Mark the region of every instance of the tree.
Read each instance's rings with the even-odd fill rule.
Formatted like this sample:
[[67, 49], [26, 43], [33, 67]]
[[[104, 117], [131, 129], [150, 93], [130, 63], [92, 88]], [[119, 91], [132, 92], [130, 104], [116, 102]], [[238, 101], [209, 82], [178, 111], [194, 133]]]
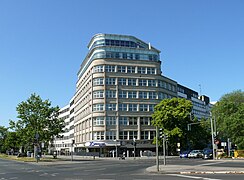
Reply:
[[226, 141], [229, 137], [232, 142], [232, 143], [236, 144], [238, 149], [244, 149], [244, 92], [240, 90], [236, 91], [234, 91], [231, 93], [226, 94], [222, 96], [218, 102], [216, 103], [212, 109], [212, 113], [215, 118], [216, 118], [217, 125], [218, 137], [225, 141]]
[[170, 99], [166, 99], [162, 100], [159, 104], [155, 106], [154, 112], [152, 116], [153, 120], [152, 121], [152, 125], [156, 126], [163, 129], [166, 134], [168, 135], [170, 148], [174, 152], [176, 148], [176, 145], [179, 141], [181, 144], [181, 146], [186, 146], [187, 138], [187, 126], [188, 124], [193, 122], [190, 117], [190, 114], [192, 110], [192, 105], [191, 101], [181, 98], [174, 98]]
[[1, 153], [6, 152], [7, 149], [4, 144], [8, 131], [8, 128], [3, 127], [5, 126], [0, 126], [0, 151]]
[[20, 119], [16, 122], [10, 120], [10, 127], [16, 131], [18, 137], [20, 137], [20, 144], [22, 147], [29, 148], [34, 144], [40, 145], [40, 142], [44, 142], [46, 145], [53, 140], [54, 136], [56, 136], [63, 131], [64, 121], [59, 118], [58, 119], [59, 107], [51, 107], [51, 102], [48, 100], [43, 101], [40, 96], [35, 94], [31, 94], [30, 98], [25, 101], [21, 102], [17, 107], [18, 116], [16, 116]]

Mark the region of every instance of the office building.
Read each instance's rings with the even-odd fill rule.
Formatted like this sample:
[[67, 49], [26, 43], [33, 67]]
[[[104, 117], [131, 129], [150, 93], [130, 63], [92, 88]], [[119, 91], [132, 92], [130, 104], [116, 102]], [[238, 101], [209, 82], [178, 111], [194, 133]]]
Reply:
[[[98, 34], [93, 37], [88, 45], [88, 52], [80, 67], [78, 74], [78, 79], [76, 85], [76, 92], [74, 98], [74, 128], [75, 152], [80, 154], [84, 153], [95, 152], [103, 156], [116, 156], [123, 153], [127, 156], [133, 156], [135, 151], [137, 156], [142, 154], [145, 150], [153, 150], [154, 152], [155, 147], [152, 143], [155, 133], [155, 128], [150, 124], [154, 106], [159, 103], [162, 99], [167, 98], [177, 97], [177, 83], [169, 78], [162, 76], [161, 71], [160, 51], [149, 44], [135, 37], [131, 36], [111, 34]], [[136, 142], [136, 150], [133, 143], [133, 142]]]

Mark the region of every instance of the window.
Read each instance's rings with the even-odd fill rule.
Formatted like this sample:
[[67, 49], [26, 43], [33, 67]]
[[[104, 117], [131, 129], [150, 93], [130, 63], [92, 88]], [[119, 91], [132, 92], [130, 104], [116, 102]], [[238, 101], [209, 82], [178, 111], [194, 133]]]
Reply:
[[120, 86], [121, 85], [126, 85], [126, 78], [119, 78], [119, 80], [118, 81], [120, 82], [118, 82]]
[[156, 92], [149, 92], [149, 99], [156, 99]]
[[116, 138], [116, 132], [114, 131], [106, 131], [106, 140], [115, 140]]
[[137, 70], [138, 73], [141, 74], [146, 74], [146, 67], [138, 67]]
[[154, 80], [148, 80], [148, 86], [152, 86], [155, 87], [156, 85], [156, 81]]
[[104, 104], [94, 104], [93, 107], [93, 111], [103, 111], [104, 109]]
[[99, 132], [94, 132], [94, 140], [104, 140], [104, 133], [102, 130], [101, 132], [97, 131]]
[[106, 104], [106, 110], [112, 111], [116, 111], [116, 104]]
[[116, 78], [106, 78], [106, 85], [115, 85], [116, 84], [115, 81], [116, 83]]
[[104, 66], [102, 65], [98, 65], [100, 66], [95, 66], [93, 70], [93, 72], [104, 72]]
[[148, 111], [148, 105], [146, 104], [139, 104], [139, 111]]
[[131, 86], [136, 86], [136, 79], [133, 79], [129, 78], [128, 81], [128, 85]]
[[119, 98], [127, 98], [127, 91], [119, 91]]
[[128, 66], [127, 69], [127, 73], [135, 73], [135, 67], [131, 66]]
[[139, 86], [147, 86], [147, 80], [143, 79], [139, 79]]
[[149, 131], [141, 131], [141, 140], [148, 140], [149, 138]]
[[119, 134], [119, 139], [124, 140], [128, 140], [128, 131], [120, 131]]
[[147, 99], [148, 97], [147, 96], [148, 92], [143, 91], [139, 91], [139, 98], [143, 99]]
[[150, 118], [148, 117], [140, 117], [140, 124], [143, 125], [150, 125]]
[[102, 78], [97, 78], [93, 79], [93, 84], [94, 86], [99, 85], [104, 85], [104, 79]]
[[137, 117], [129, 117], [129, 125], [137, 125]]
[[106, 125], [116, 125], [116, 117], [114, 116], [107, 116], [106, 119]]
[[116, 98], [116, 91], [111, 90], [107, 90], [106, 93], [106, 97], [109, 98]]
[[115, 66], [111, 65], [106, 65], [105, 67], [105, 71], [108, 72], [115, 72]]
[[104, 96], [104, 92], [102, 91], [94, 91], [93, 94], [93, 98], [103, 98]]
[[119, 104], [119, 111], [127, 111], [127, 104]]
[[129, 131], [129, 139], [132, 140], [137, 139], [137, 131]]
[[126, 71], [126, 66], [117, 66], [117, 72], [125, 73]]
[[147, 70], [147, 74], [155, 74], [156, 70], [155, 72], [155, 68], [148, 67]]
[[122, 125], [127, 125], [128, 123], [128, 117], [120, 116], [119, 119], [119, 124]]
[[99, 125], [104, 125], [104, 117], [96, 117], [94, 118], [93, 119], [93, 124], [94, 126]]
[[149, 105], [149, 111], [154, 111], [154, 106], [156, 105], [150, 104]]
[[150, 131], [150, 138], [148, 139], [153, 140], [156, 135], [156, 132], [154, 131]]
[[137, 111], [137, 104], [129, 104], [129, 111]]
[[128, 98], [137, 98], [137, 92], [135, 91], [128, 91]]

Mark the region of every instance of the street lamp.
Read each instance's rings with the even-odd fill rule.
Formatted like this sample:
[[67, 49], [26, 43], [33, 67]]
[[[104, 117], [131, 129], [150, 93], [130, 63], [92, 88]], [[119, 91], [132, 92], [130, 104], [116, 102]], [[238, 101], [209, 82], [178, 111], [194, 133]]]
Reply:
[[212, 142], [213, 155], [213, 159], [215, 159], [215, 146], [214, 139], [214, 135], [213, 128], [214, 130], [213, 126], [212, 113], [210, 110], [210, 116], [211, 128]]
[[116, 156], [114, 157], [118, 158], [118, 150], [117, 143], [117, 139], [113, 141], [115, 141], [116, 152]]

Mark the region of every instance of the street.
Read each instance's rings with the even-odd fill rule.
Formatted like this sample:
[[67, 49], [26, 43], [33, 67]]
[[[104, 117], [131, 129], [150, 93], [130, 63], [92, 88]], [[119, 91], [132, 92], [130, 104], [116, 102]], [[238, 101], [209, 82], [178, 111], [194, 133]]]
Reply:
[[[108, 159], [88, 160], [76, 160], [72, 162], [68, 160], [61, 164], [50, 163], [50, 164], [43, 165], [35, 163], [29, 163], [12, 161], [0, 159], [0, 179], [3, 180], [17, 179], [20, 180], [37, 180], [41, 179], [62, 180], [113, 180], [126, 180], [130, 179], [135, 180], [151, 180], [168, 179], [166, 180], [188, 179], [223, 180], [231, 179], [234, 180], [239, 180], [243, 179], [244, 175], [242, 174], [195, 174], [191, 175], [187, 174], [174, 174], [170, 173], [166, 174], [150, 173], [144, 170], [148, 167], [155, 165], [155, 159], [125, 160]], [[217, 164], [215, 161], [208, 161], [200, 159], [186, 159], [172, 158], [167, 160], [167, 163], [173, 165], [196, 165], [216, 166], [239, 167], [243, 167], [244, 163], [243, 160], [232, 162], [233, 161], [222, 162]], [[164, 163], [161, 159], [160, 164]]]

